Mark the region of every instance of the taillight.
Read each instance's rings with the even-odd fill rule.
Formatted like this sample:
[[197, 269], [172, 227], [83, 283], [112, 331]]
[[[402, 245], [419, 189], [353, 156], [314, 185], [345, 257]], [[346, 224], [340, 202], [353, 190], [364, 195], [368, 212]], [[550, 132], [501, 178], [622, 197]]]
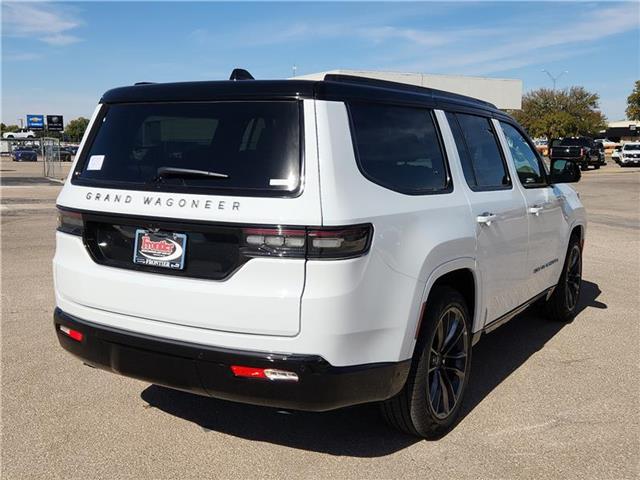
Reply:
[[252, 256], [267, 256], [320, 259], [337, 259], [355, 257], [365, 254], [368, 250], [371, 242], [372, 230], [372, 225], [364, 225], [360, 226], [312, 228], [284, 228], [280, 227], [266, 228], [244, 228], [242, 250], [245, 255]]
[[357, 256], [364, 254], [368, 250], [371, 238], [371, 225], [363, 226], [340, 228], [308, 229], [307, 234], [308, 249], [307, 254], [308, 258], [345, 258]]
[[58, 231], [74, 235], [82, 236], [84, 228], [82, 214], [75, 212], [68, 211], [58, 209], [58, 225], [57, 229]]
[[266, 256], [289, 257], [304, 257], [306, 250], [306, 246], [305, 229], [285, 229], [278, 227], [273, 228], [243, 228], [243, 253], [249, 256]]
[[585, 149], [583, 148], [581, 148], [580, 152], [580, 156], [584, 156], [585, 152]]

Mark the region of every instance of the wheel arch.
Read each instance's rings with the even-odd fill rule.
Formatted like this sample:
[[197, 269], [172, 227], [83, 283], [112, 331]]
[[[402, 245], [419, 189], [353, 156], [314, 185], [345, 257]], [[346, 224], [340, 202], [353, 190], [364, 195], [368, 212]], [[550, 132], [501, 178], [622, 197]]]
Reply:
[[447, 285], [459, 291], [465, 299], [472, 321], [472, 332], [476, 330], [476, 326], [480, 324], [479, 318], [481, 293], [475, 259], [470, 257], [465, 257], [449, 261], [436, 268], [427, 279], [422, 297], [418, 315], [414, 322], [410, 322], [406, 337], [411, 343], [411, 348], [407, 350], [412, 356], [417, 343], [427, 328], [423, 321], [427, 304], [431, 295], [437, 287]]

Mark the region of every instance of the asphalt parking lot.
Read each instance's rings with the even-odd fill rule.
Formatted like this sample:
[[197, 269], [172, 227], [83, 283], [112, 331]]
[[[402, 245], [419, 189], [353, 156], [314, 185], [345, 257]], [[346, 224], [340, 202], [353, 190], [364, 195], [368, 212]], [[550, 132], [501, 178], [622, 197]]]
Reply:
[[54, 247], [55, 199], [61, 184], [41, 178], [42, 164], [16, 164], [2, 158], [0, 169], [2, 229], [1, 406], [2, 441], [1, 474], [6, 479], [45, 478], [83, 479], [98, 478], [431, 478], [443, 479], [539, 478], [637, 478], [640, 474], [640, 168], [621, 168], [611, 162], [600, 170], [586, 172], [577, 187], [589, 213], [580, 314], [571, 325], [551, 324], [537, 310], [530, 310], [481, 340], [474, 351], [471, 383], [461, 423], [439, 442], [420, 441], [388, 429], [379, 417], [375, 406], [361, 406], [323, 414], [291, 413], [204, 398], [159, 387], [86, 367], [59, 348], [52, 326], [53, 299], [51, 265]]

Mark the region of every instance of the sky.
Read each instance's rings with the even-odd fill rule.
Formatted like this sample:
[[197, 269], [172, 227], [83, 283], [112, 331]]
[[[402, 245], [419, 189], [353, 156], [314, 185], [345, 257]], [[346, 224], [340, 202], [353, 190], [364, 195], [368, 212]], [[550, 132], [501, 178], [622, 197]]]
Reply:
[[257, 79], [288, 78], [296, 64], [298, 75], [339, 68], [516, 78], [523, 80], [525, 91], [553, 85], [543, 68], [556, 75], [566, 71], [557, 82], [558, 89], [578, 84], [599, 94], [601, 110], [611, 121], [625, 118], [626, 98], [640, 76], [640, 2], [470, 2], [370, 3], [364, 2], [298, 3], [139, 2], [2, 2], [2, 51], [1, 120], [14, 125], [27, 114], [63, 114], [66, 122], [79, 116], [89, 117], [104, 90], [141, 81], [159, 82], [227, 79], [233, 67], [247, 68]]

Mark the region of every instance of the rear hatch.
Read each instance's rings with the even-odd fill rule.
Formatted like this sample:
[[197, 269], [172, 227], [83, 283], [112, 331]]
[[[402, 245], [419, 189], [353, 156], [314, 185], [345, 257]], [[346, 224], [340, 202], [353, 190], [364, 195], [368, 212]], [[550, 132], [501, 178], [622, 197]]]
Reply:
[[[296, 240], [285, 240], [286, 229], [304, 233], [304, 226], [321, 224], [314, 137], [313, 104], [310, 100], [276, 100], [268, 101], [149, 102], [102, 105], [73, 171], [58, 200], [65, 232], [81, 234], [87, 259], [95, 267], [83, 269], [77, 260], [64, 258], [59, 237], [56, 259], [56, 286], [62, 296], [79, 304], [123, 314], [203, 328], [235, 332], [288, 336], [298, 334], [300, 304], [305, 278], [305, 258], [290, 251]], [[80, 229], [65, 229], [64, 222], [81, 225]], [[312, 133], [310, 141], [305, 142], [305, 131]]]

